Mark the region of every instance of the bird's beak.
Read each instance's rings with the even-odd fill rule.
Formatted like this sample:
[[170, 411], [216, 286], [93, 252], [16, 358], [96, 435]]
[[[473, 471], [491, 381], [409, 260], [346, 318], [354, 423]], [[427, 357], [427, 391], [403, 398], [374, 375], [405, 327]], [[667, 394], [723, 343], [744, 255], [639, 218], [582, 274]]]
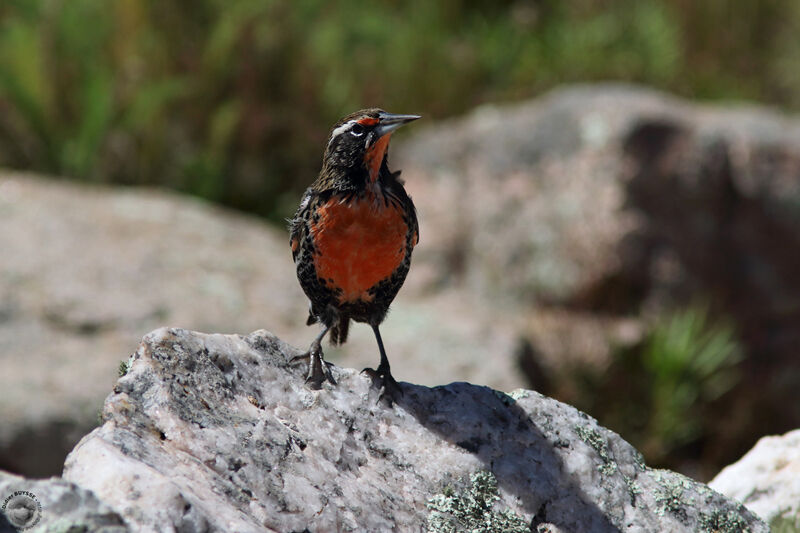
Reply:
[[403, 125], [422, 117], [418, 115], [410, 115], [394, 114], [382, 112], [378, 115], [379, 123], [375, 130], [378, 138], [392, 132]]

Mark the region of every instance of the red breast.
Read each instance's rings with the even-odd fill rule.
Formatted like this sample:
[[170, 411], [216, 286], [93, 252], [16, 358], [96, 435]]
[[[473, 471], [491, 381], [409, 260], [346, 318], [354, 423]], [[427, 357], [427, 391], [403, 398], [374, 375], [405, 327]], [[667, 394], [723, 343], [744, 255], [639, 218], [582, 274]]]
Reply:
[[317, 208], [318, 221], [311, 225], [310, 230], [314, 245], [314, 262], [317, 275], [331, 288], [341, 290], [339, 302], [371, 301], [373, 297], [367, 291], [381, 281], [390, 277], [405, 259], [408, 227], [401, 207], [392, 202], [384, 202], [383, 194], [368, 193], [346, 203], [341, 196], [335, 196]]

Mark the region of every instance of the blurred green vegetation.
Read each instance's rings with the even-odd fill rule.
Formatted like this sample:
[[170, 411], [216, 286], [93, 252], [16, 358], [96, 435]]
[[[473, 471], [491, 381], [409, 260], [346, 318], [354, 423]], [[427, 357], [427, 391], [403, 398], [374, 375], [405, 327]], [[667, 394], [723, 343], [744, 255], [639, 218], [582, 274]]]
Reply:
[[602, 1], [416, 0], [375, 2], [303, 0], [4, 0], [0, 5], [0, 165], [43, 172], [93, 182], [166, 186], [279, 220], [290, 213], [299, 193], [316, 175], [327, 130], [340, 115], [368, 104], [437, 118], [461, 113], [480, 103], [524, 99], [563, 82], [611, 79], [643, 82], [691, 97], [755, 99], [797, 109], [800, 103], [800, 4], [794, 0], [640, 0]]
[[[739, 364], [743, 359], [744, 353], [731, 322], [712, 318], [707, 305], [696, 303], [683, 309], [660, 317], [652, 325], [642, 343], [617, 350], [607, 369], [585, 368], [568, 373], [560, 379], [577, 380], [567, 388], [579, 392], [568, 400], [597, 418], [604, 425], [620, 433], [644, 454], [649, 464], [693, 473], [703, 479], [715, 474], [722, 465], [716, 464], [720, 459], [731, 461], [722, 445], [726, 432], [720, 425], [737, 425], [730, 417], [731, 402], [725, 396], [737, 393], [737, 387], [742, 383]], [[742, 413], [741, 425], [747, 429], [747, 417]]]

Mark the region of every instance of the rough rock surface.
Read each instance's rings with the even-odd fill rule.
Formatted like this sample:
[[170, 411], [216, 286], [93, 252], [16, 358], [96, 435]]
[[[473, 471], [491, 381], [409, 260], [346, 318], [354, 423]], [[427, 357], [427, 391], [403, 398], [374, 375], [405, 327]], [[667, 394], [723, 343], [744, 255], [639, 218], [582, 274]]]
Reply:
[[403, 395], [393, 407], [379, 401], [368, 377], [355, 371], [333, 367], [338, 385], [314, 392], [303, 386], [304, 369], [286, 363], [297, 351], [263, 329], [247, 336], [204, 334], [166, 327], [145, 336], [128, 371], [105, 402], [103, 425], [84, 438], [67, 459], [63, 477], [91, 490], [123, 516], [133, 529], [141, 531], [274, 531], [425, 530], [453, 531], [476, 522], [513, 531], [533, 529], [592, 532], [617, 531], [767, 531], [767, 527], [743, 506], [680, 474], [648, 469], [637, 450], [578, 410], [530, 391], [518, 390], [510, 394], [462, 382], [431, 388], [403, 382]]
[[[162, 325], [227, 332], [248, 332], [270, 324], [281, 336], [296, 345], [309, 344], [317, 329], [306, 327], [307, 301], [296, 281], [286, 232], [258, 220], [164, 191], [88, 187], [15, 173], [0, 173], [0, 421], [0, 468], [36, 477], [60, 474], [64, 458], [81, 437], [97, 425], [97, 413], [116, 378], [118, 366], [146, 332]], [[397, 378], [431, 385], [444, 374], [453, 379], [478, 381], [503, 389], [523, 385], [524, 379], [514, 371], [512, 327], [493, 321], [494, 314], [466, 291], [438, 292], [415, 290], [413, 271], [382, 330]], [[376, 364], [379, 355], [371, 330], [363, 326], [351, 328], [351, 340], [342, 348], [325, 347], [328, 359], [359, 368]], [[432, 355], [457, 350], [459, 358], [419, 356], [419, 338], [425, 338]], [[486, 352], [498, 354], [490, 365], [484, 365]]]
[[714, 489], [745, 504], [748, 508], [768, 522], [773, 533], [800, 532], [800, 430], [796, 430], [781, 436], [764, 437], [743, 457], [737, 462], [723, 469], [709, 484]]
[[6, 514], [12, 511], [7, 507], [5, 513], [0, 510], [0, 533], [16, 533], [21, 529], [17, 526], [35, 527], [30, 531], [124, 533], [129, 530], [120, 516], [103, 503], [90, 491], [62, 479], [54, 478], [43, 480], [30, 480], [0, 471], [0, 508], [16, 494], [34, 495], [29, 500], [42, 506], [37, 518], [36, 514], [24, 517], [10, 518]]

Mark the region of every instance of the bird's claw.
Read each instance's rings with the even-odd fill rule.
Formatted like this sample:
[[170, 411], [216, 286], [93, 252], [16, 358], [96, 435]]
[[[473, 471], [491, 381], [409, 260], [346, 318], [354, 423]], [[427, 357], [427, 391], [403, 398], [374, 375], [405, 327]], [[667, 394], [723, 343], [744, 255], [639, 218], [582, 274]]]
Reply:
[[337, 384], [331, 371], [333, 364], [324, 360], [322, 350], [317, 347], [312, 347], [308, 352], [292, 357], [290, 364], [300, 360], [308, 360], [309, 370], [305, 382], [312, 390], [317, 390], [321, 389], [324, 382], [327, 381], [333, 385]]
[[390, 371], [383, 371], [380, 367], [376, 370], [371, 368], [366, 368], [362, 370], [362, 374], [368, 375], [372, 381], [372, 386], [379, 389], [378, 401], [384, 400], [391, 406], [401, 398], [404, 394], [400, 385], [393, 377]]

